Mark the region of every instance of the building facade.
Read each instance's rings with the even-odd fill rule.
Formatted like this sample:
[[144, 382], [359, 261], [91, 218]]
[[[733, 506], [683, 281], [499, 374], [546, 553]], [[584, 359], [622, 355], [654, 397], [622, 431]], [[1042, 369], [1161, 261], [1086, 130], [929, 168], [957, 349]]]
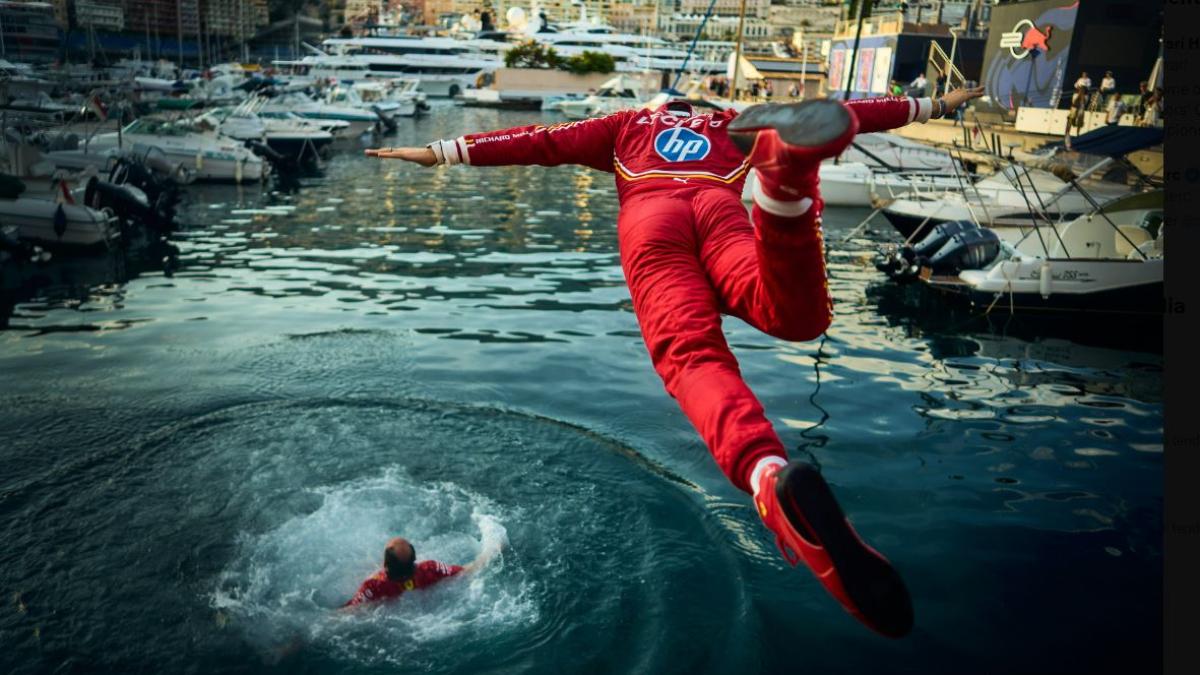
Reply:
[[0, 58], [18, 61], [45, 62], [54, 60], [59, 52], [60, 33], [55, 14], [55, 7], [47, 2], [19, 2], [12, 0], [0, 0]]
[[267, 0], [200, 0], [203, 10], [203, 29], [207, 34], [226, 36], [240, 39], [253, 37], [259, 28], [268, 24], [268, 11]]
[[[703, 16], [708, 10], [711, 0], [678, 0], [677, 12], [682, 14]], [[739, 17], [742, 0], [716, 0], [713, 9], [713, 16], [728, 17]], [[768, 16], [771, 5], [771, 0], [745, 0], [747, 18], [752, 17], [765, 20]]]
[[74, 3], [75, 13], [75, 24], [81, 28], [117, 32], [124, 30], [125, 26], [125, 12], [120, 0], [78, 0]]

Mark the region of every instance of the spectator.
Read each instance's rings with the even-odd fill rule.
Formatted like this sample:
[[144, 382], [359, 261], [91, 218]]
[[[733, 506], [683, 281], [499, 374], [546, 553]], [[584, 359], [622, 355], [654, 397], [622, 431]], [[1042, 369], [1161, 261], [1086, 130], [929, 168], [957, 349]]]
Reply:
[[1081, 75], [1075, 83], [1074, 87], [1077, 91], [1081, 87], [1086, 90], [1090, 90], [1092, 87], [1092, 82], [1086, 71], [1083, 71]]
[[753, 99], [758, 99], [760, 95], [761, 87], [759, 80], [755, 80], [751, 83], [750, 90], [750, 94]]
[[1148, 109], [1153, 95], [1148, 86], [1148, 82], [1144, 81], [1139, 83], [1139, 90], [1138, 95], [1139, 99], [1138, 104], [1137, 115], [1139, 119], [1143, 117]]
[[1105, 75], [1101, 82], [1100, 89], [1102, 95], [1108, 96], [1115, 94], [1117, 86], [1112, 71], [1106, 71]]
[[1099, 94], [1101, 103], [1106, 106], [1110, 113], [1113, 104], [1118, 98], [1116, 81], [1111, 71], [1106, 71], [1105, 75], [1101, 82]]
[[1148, 108], [1143, 118], [1143, 126], [1157, 126], [1161, 123], [1164, 108], [1163, 103], [1163, 89], [1160, 87], [1155, 89], [1148, 103]]
[[766, 99], [769, 102], [773, 96], [773, 84], [769, 79], [764, 82], [763, 92]]
[[799, 89], [796, 83], [793, 82], [789, 87], [788, 94], [789, 97], [794, 99], [799, 97]]
[[1111, 96], [1107, 107], [1106, 124], [1109, 126], [1115, 126], [1119, 124], [1121, 118], [1125, 112], [1125, 104], [1118, 95]]
[[1084, 123], [1086, 110], [1088, 101], [1088, 94], [1087, 87], [1077, 83], [1074, 94], [1071, 100], [1071, 111], [1068, 117], [1068, 134], [1070, 128], [1074, 126], [1076, 134], [1080, 133], [1082, 127]]
[[892, 80], [890, 89], [890, 93], [895, 96], [901, 96], [904, 94], [904, 90], [898, 81]]
[[920, 73], [909, 85], [910, 95], [917, 98], [925, 97], [927, 94], [928, 81], [925, 77], [924, 73]]

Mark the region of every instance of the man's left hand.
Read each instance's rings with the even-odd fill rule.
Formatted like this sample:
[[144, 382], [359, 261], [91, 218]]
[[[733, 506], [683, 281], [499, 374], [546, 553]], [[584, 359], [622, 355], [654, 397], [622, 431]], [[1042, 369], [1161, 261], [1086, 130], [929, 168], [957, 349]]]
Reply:
[[941, 98], [945, 108], [945, 114], [949, 114], [953, 112], [968, 101], [974, 99], [984, 96], [984, 87], [982, 85], [972, 88], [962, 88], [951, 91]]

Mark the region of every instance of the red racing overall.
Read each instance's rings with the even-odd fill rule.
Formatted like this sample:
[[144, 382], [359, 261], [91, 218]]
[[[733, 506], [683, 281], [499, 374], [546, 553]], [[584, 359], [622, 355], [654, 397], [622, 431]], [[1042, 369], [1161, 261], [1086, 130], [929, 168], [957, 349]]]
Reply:
[[[771, 198], [759, 193], [751, 217], [739, 199], [750, 165], [727, 135], [727, 126], [738, 114], [733, 111], [675, 114], [665, 105], [655, 110], [629, 110], [594, 119], [549, 125], [533, 125], [439, 141], [434, 152], [448, 164], [464, 163], [477, 166], [578, 164], [615, 173], [620, 203], [618, 234], [622, 265], [641, 330], [655, 368], [731, 482], [750, 493], [749, 472], [765, 455], [787, 456], [759, 402], [744, 381], [721, 329], [721, 313], [734, 315], [771, 336], [790, 341], [812, 340], [826, 331], [832, 317], [820, 225], [821, 203], [815, 184], [809, 196], [814, 202], [802, 216], [784, 217], [771, 212]], [[862, 133], [883, 131], [930, 118], [930, 99], [888, 97], [848, 102]]]

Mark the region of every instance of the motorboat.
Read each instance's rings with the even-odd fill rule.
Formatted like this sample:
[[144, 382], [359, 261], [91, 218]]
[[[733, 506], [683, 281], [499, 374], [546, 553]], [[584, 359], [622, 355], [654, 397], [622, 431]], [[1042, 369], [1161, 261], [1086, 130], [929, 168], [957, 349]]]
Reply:
[[374, 112], [381, 122], [390, 129], [394, 128], [396, 118], [403, 116], [411, 117], [416, 114], [416, 101], [407, 101], [403, 102], [390, 100], [387, 96], [387, 84], [372, 82], [357, 82], [350, 85], [337, 85], [328, 89], [324, 97], [325, 102], [334, 105], [353, 108], [367, 112]]
[[645, 97], [640, 80], [623, 75], [618, 75], [602, 84], [598, 90], [582, 99], [561, 101], [554, 107], [570, 119], [582, 119], [605, 115], [622, 110], [637, 108]]
[[430, 107], [427, 100], [427, 94], [420, 89], [420, 80], [416, 78], [390, 78], [382, 81], [390, 85], [388, 96], [391, 100], [402, 101], [412, 100], [414, 103], [417, 114], [428, 111]]
[[271, 166], [237, 140], [218, 134], [216, 124], [202, 118], [180, 119], [173, 120], [155, 116], [147, 116], [138, 119], [116, 132], [96, 135], [87, 142], [87, 149], [98, 157], [111, 156], [112, 151], [131, 148], [137, 151], [153, 148], [160, 150], [167, 161], [188, 167], [195, 180], [243, 183], [258, 181], [266, 177]]
[[17, 186], [12, 190], [5, 190], [9, 197], [0, 197], [0, 222], [13, 229], [15, 236], [24, 241], [56, 246], [85, 247], [108, 246], [120, 239], [120, 229], [116, 217], [109, 211], [91, 208], [77, 202], [71, 190], [56, 181], [53, 190], [34, 196], [29, 195], [23, 182], [6, 175], [5, 184]]
[[332, 137], [334, 141], [343, 140], [351, 138], [350, 123], [342, 120], [313, 119], [307, 118], [286, 110], [268, 110], [260, 108], [254, 111], [260, 118], [265, 120], [272, 119], [285, 120], [292, 123], [328, 132]]
[[[1052, 220], [1070, 219], [1086, 212], [1090, 206], [1086, 199], [1074, 191], [1072, 184], [1045, 170], [1014, 165], [974, 182], [958, 182], [941, 191], [934, 190], [900, 196], [883, 209], [883, 215], [905, 239], [917, 239], [938, 223], [967, 220], [995, 229], [1011, 242], [1018, 239], [1030, 228], [1039, 222], [1038, 216]], [[1097, 196], [1107, 199], [1129, 193], [1131, 188], [1125, 185], [1100, 183], [1089, 188]], [[1037, 210], [1031, 217], [1031, 207]]]
[[1164, 304], [1165, 227], [1162, 190], [1123, 196], [1074, 219], [1033, 228], [1014, 243], [1004, 242], [992, 231], [968, 221], [941, 223], [920, 241], [883, 254], [876, 260], [876, 266], [898, 281], [918, 281], [935, 290], [967, 300], [973, 307], [1011, 312], [1075, 311], [1129, 314], [1163, 312]]
[[263, 105], [259, 114], [266, 113], [289, 112], [307, 119], [318, 120], [333, 120], [347, 123], [347, 136], [356, 137], [374, 128], [380, 122], [381, 116], [376, 112], [343, 105], [337, 105], [313, 99], [302, 92], [297, 91], [285, 93], [271, 99]]
[[243, 142], [263, 142], [272, 150], [290, 161], [299, 161], [323, 156], [327, 148], [335, 140], [332, 133], [301, 118], [278, 118], [262, 117], [254, 112], [255, 101], [248, 101], [236, 107], [215, 109], [202, 116], [211, 120], [221, 134]]
[[[1050, 144], [1046, 154], [1033, 157], [1036, 161], [1015, 162], [992, 175], [942, 192], [925, 192], [897, 199], [883, 209], [884, 215], [902, 236], [911, 241], [917, 240], [938, 224], [945, 222], [970, 221], [995, 230], [1004, 241], [1015, 242], [1042, 223], [1070, 220], [1091, 211], [1096, 205], [1140, 190], [1150, 180], [1124, 159], [1129, 153], [1162, 144], [1163, 133], [1161, 128], [1104, 127], [1072, 139], [1070, 151], [1095, 158], [1078, 172], [1060, 160], [1066, 147], [1061, 143]], [[1113, 166], [1123, 166], [1138, 177], [1135, 185], [1094, 179]]]

